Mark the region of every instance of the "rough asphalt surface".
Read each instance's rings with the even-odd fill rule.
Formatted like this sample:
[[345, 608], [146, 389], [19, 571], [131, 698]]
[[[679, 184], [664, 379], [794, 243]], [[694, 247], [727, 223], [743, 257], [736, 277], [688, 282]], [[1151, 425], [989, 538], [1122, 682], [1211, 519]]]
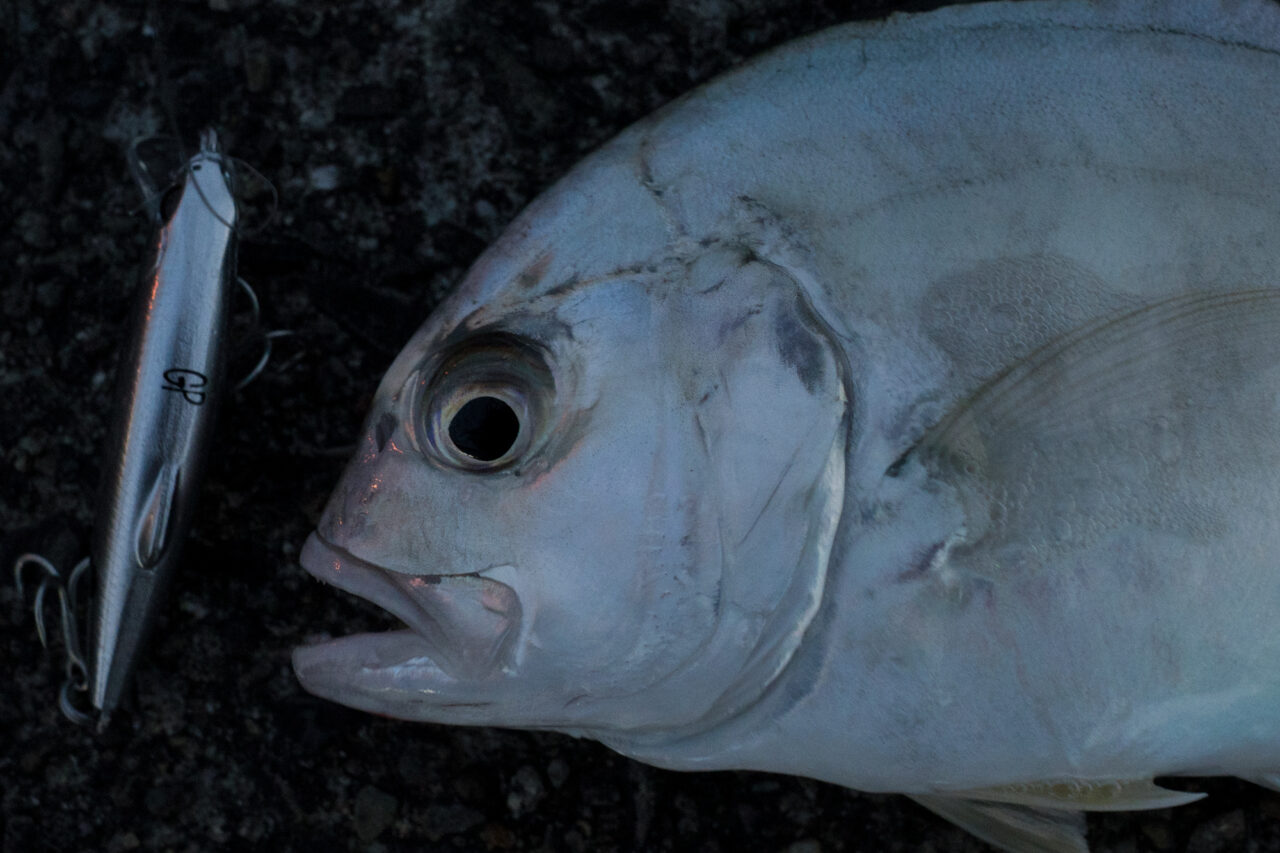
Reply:
[[[141, 136], [218, 128], [229, 148], [279, 187], [279, 219], [242, 242], [240, 272], [259, 289], [268, 327], [292, 330], [263, 377], [225, 402], [204, 494], [182, 569], [138, 676], [135, 702], [100, 736], [66, 722], [55, 709], [60, 658], [40, 651], [24, 603], [7, 581], [0, 585], [0, 829], [4, 851], [786, 851], [982, 851], [986, 847], [901, 797], [862, 795], [812, 781], [750, 773], [678, 774], [637, 765], [594, 744], [556, 735], [407, 724], [350, 711], [303, 694], [290, 671], [289, 650], [311, 636], [386, 625], [386, 616], [304, 575], [295, 558], [343, 464], [380, 375], [409, 333], [518, 210], [574, 162], [635, 119], [769, 46], [840, 21], [883, 15], [900, 3], [811, 0], [345, 0], [5, 0], [0, 15], [0, 564], [31, 548], [75, 558], [87, 549], [116, 356], [149, 235], [124, 163], [127, 144]], [[1280, 851], [1280, 796], [1230, 779], [1171, 783], [1212, 792], [1209, 799], [1183, 809], [1090, 818], [1097, 851]], [[236, 350], [235, 371], [253, 361], [252, 343]]]

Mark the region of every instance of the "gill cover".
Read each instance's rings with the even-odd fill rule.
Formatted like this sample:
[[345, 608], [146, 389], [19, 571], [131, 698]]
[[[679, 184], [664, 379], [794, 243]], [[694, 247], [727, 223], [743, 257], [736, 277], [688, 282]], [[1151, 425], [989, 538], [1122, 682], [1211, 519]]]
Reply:
[[[800, 285], [781, 268], [757, 259], [742, 260], [733, 249], [711, 251], [690, 265], [689, 281], [668, 303], [670, 338], [663, 343], [680, 356], [674, 378], [680, 383], [683, 416], [692, 427], [691, 456], [701, 470], [702, 500], [709, 503], [721, 577], [714, 632], [693, 666], [700, 694], [710, 699], [693, 729], [698, 730], [731, 717], [755, 700], [773, 681], [797, 648], [821, 601], [833, 540], [843, 507], [849, 400], [842, 357], [828, 330], [810, 306]], [[612, 747], [633, 753], [655, 749], [656, 740], [632, 743], [616, 737], [605, 739]], [[657, 741], [677, 740], [690, 731], [664, 730]]]

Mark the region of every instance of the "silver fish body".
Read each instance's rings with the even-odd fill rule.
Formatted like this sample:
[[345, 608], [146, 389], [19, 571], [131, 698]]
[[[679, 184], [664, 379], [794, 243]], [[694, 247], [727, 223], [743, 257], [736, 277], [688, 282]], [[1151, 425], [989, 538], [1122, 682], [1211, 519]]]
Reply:
[[135, 304], [132, 334], [117, 371], [116, 404], [104, 454], [103, 484], [91, 556], [97, 580], [90, 625], [90, 700], [95, 708], [108, 713], [118, 705], [178, 560], [190, 524], [224, 380], [224, 352], [230, 296], [235, 283], [236, 205], [231, 191], [229, 167], [211, 130], [204, 133], [200, 151], [186, 164], [181, 181], [165, 196], [150, 264]]
[[982, 4], [838, 28], [787, 46], [695, 92], [618, 136], [527, 209], [409, 343], [380, 385], [361, 445], [301, 557], [307, 571], [396, 613], [409, 630], [333, 640], [294, 653], [304, 687], [346, 704], [406, 719], [555, 729], [592, 737], [643, 761], [677, 769], [756, 769], [803, 775], [866, 790], [904, 792], [1006, 850], [1084, 850], [1082, 810], [1160, 807], [1196, 798], [1154, 786], [1155, 775], [1233, 774], [1276, 785], [1280, 750], [1280, 348], [1280, 8], [1271, 2]]

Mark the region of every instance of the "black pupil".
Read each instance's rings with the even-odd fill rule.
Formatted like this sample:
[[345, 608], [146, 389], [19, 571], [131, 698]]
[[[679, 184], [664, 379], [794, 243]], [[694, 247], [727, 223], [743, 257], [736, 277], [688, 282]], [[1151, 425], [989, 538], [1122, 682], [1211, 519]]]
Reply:
[[497, 398], [488, 396], [479, 396], [465, 403], [452, 418], [448, 428], [449, 437], [456, 448], [467, 455], [481, 461], [493, 461], [505, 455], [515, 443], [519, 433], [519, 420], [514, 410], [508, 404]]

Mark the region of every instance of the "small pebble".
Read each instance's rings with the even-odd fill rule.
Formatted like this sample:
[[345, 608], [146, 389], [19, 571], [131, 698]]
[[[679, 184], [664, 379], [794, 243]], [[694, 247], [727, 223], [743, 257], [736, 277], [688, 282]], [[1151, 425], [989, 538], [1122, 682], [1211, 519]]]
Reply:
[[1168, 849], [1172, 844], [1172, 835], [1166, 822], [1147, 822], [1142, 825], [1141, 830], [1144, 835], [1151, 841], [1152, 845], [1159, 849]]
[[551, 760], [547, 768], [547, 776], [553, 788], [560, 788], [567, 781], [570, 771], [568, 763], [561, 758], [558, 757]]
[[37, 285], [35, 296], [37, 304], [44, 308], [55, 308], [62, 302], [65, 289], [64, 283], [57, 281], [47, 281]]
[[271, 82], [271, 61], [269, 55], [265, 52], [251, 49], [246, 51], [246, 55], [244, 59], [244, 69], [246, 85], [250, 92], [262, 92], [267, 90]]
[[545, 794], [545, 787], [540, 776], [534, 768], [528, 765], [523, 765], [516, 773], [512, 780], [507, 799], [508, 808], [514, 817], [518, 817], [533, 810]]
[[136, 850], [141, 846], [141, 842], [136, 833], [129, 831], [113, 836], [108, 843], [107, 848], [110, 853], [117, 853], [117, 851], [125, 851]]
[[330, 164], [311, 168], [308, 173], [308, 185], [311, 190], [321, 192], [331, 191], [337, 188], [340, 182], [340, 171], [338, 166]]
[[424, 814], [426, 826], [425, 835], [429, 841], [435, 843], [448, 836], [463, 833], [483, 822], [485, 817], [481, 812], [459, 804], [442, 805], [435, 804], [427, 807]]
[[353, 818], [356, 832], [362, 842], [368, 843], [372, 841], [388, 828], [395, 818], [398, 807], [397, 799], [373, 786], [365, 785], [356, 796]]
[[786, 847], [784, 853], [822, 853], [822, 848], [820, 842], [815, 839], [804, 839], [792, 843]]
[[509, 850], [515, 848], [518, 842], [517, 836], [509, 827], [499, 824], [489, 824], [480, 831], [480, 838], [488, 850]]
[[1223, 853], [1240, 849], [1240, 842], [1246, 833], [1247, 825], [1244, 810], [1236, 810], [1206, 820], [1193, 831], [1187, 843], [1186, 853]]

